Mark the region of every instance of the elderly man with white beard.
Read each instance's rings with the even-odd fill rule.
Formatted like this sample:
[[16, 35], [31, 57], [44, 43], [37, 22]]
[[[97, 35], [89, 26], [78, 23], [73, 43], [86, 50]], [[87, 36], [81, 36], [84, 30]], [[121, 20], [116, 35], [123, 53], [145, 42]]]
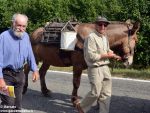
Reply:
[[0, 90], [4, 92], [7, 92], [7, 86], [14, 86], [14, 90], [16, 98], [14, 98], [4, 95], [0, 94], [1, 101], [0, 110], [1, 110], [6, 113], [12, 110], [13, 110], [16, 112], [21, 112], [22, 104], [22, 92], [24, 84], [24, 79], [25, 75], [23, 71], [24, 64], [27, 63], [30, 65], [31, 71], [33, 72], [32, 74], [33, 82], [35, 82], [39, 77], [38, 69], [36, 64], [34, 56], [29, 38], [29, 35], [25, 32], [26, 30], [27, 25], [28, 21], [28, 17], [26, 15], [22, 14], [14, 14], [12, 18], [12, 27], [9, 29], [1, 33], [0, 38]]

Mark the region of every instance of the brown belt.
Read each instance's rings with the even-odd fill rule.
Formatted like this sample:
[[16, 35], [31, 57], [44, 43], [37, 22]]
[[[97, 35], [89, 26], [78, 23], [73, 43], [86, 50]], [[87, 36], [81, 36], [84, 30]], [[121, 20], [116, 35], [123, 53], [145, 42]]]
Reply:
[[109, 64], [105, 64], [101, 65], [97, 65], [99, 66], [94, 65], [93, 68], [102, 67], [107, 65]]

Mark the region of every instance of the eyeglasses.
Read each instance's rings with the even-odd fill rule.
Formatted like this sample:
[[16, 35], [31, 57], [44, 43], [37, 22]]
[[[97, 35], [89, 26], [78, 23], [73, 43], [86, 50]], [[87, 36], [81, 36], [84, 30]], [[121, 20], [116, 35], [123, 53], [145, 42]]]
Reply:
[[99, 23], [98, 26], [102, 26], [107, 27], [109, 25], [104, 23]]

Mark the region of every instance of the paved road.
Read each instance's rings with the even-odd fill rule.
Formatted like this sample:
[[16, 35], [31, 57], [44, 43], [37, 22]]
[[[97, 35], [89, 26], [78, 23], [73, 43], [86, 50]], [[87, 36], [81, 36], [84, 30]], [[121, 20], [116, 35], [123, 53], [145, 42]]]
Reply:
[[[30, 74], [29, 84], [29, 88], [27, 94], [23, 96], [23, 108], [26, 110], [30, 110], [25, 112], [42, 113], [77, 113], [76, 109], [72, 106], [70, 99], [71, 98], [72, 86], [72, 74], [51, 72], [48, 72], [46, 78], [46, 82], [48, 87], [53, 92], [51, 96], [52, 97], [43, 97], [43, 96], [40, 91], [40, 82], [32, 83], [31, 80], [31, 76]], [[150, 82], [146, 81], [136, 81], [117, 79], [113, 79], [113, 92], [110, 113], [150, 113]], [[78, 93], [81, 97], [81, 98], [85, 96], [85, 95], [89, 90], [89, 85], [88, 81], [87, 76], [82, 76], [81, 84], [79, 89], [79, 93]], [[98, 109], [97, 111], [94, 106], [93, 109], [88, 112], [89, 113], [98, 113]]]

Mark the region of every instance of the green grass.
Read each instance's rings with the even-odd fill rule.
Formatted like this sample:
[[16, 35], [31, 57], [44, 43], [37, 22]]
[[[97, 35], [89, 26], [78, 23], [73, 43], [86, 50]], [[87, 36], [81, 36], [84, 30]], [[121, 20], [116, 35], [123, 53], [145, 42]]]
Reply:
[[114, 76], [128, 78], [142, 79], [145, 80], [150, 80], [150, 70], [147, 69], [143, 70], [145, 69], [141, 70], [129, 69], [113, 69], [115, 70], [111, 71], [112, 75]]
[[[146, 80], [150, 80], [150, 69], [147, 69], [143, 70], [145, 69], [141, 70], [129, 69], [121, 69], [117, 68], [116, 70], [116, 68], [112, 69], [114, 70], [110, 69], [113, 77], [119, 77], [128, 78], [132, 78]], [[52, 66], [48, 69], [50, 70], [61, 71], [72, 72], [73, 71], [72, 66], [70, 67], [56, 67]], [[86, 70], [84, 70], [83, 73], [86, 73]]]
[[72, 72], [73, 70], [72, 66], [70, 67], [60, 67], [50, 66], [49, 70], [60, 71]]

